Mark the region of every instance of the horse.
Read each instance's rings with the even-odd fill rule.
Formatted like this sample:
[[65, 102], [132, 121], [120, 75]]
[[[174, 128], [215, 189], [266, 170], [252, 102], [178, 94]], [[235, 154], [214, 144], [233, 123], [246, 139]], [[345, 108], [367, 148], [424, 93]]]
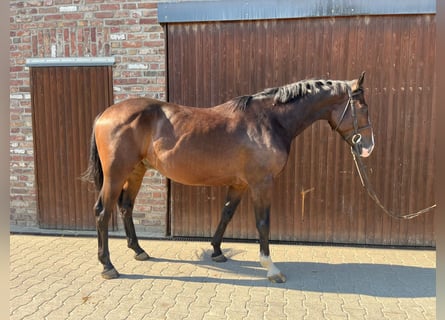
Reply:
[[250, 188], [259, 237], [260, 263], [267, 271], [267, 277], [272, 282], [283, 283], [287, 278], [272, 261], [269, 248], [270, 215], [272, 191], [274, 180], [282, 171], [286, 164], [293, 139], [316, 120], [326, 120], [361, 157], [369, 157], [374, 147], [374, 136], [365, 100], [363, 84], [365, 72], [357, 80], [304, 80], [278, 87], [269, 88], [255, 94], [237, 97], [222, 104], [207, 108], [190, 107], [143, 97], [124, 100], [109, 107], [95, 118], [91, 139], [89, 165], [82, 178], [94, 183], [99, 194], [94, 209], [98, 242], [98, 259], [103, 266], [102, 277], [106, 279], [118, 278], [119, 274], [110, 260], [108, 241], [108, 227], [111, 214], [118, 205], [125, 229], [128, 248], [132, 248], [136, 260], [146, 260], [151, 258], [139, 245], [132, 218], [133, 207], [145, 173], [149, 169], [154, 169], [173, 181], [191, 186], [227, 186], [228, 190], [218, 227], [211, 241], [213, 248], [212, 261], [223, 262], [227, 260], [221, 250], [223, 235], [244, 193]]

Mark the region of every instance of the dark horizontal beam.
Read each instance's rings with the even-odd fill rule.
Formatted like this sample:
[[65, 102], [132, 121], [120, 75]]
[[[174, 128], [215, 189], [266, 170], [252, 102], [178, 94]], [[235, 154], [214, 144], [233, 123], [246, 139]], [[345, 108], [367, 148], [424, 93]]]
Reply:
[[382, 0], [214, 0], [212, 1], [175, 1], [158, 3], [158, 17], [159, 23], [195, 22], [202, 21], [226, 21], [249, 20], [280, 19], [314, 17], [343, 16], [372, 15], [393, 15], [416, 14], [436, 14], [436, 0], [402, 0], [398, 1]]

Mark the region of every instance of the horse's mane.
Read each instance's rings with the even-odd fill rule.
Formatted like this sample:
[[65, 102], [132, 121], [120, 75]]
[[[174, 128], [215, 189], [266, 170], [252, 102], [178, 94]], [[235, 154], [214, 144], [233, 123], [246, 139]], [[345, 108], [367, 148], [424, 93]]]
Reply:
[[322, 80], [305, 80], [279, 87], [269, 88], [253, 95], [245, 95], [232, 99], [231, 102], [235, 109], [246, 110], [250, 102], [255, 99], [269, 98], [273, 98], [275, 104], [281, 103], [284, 104], [294, 99], [310, 95], [314, 95], [322, 91], [331, 91], [332, 94], [338, 94], [345, 91], [349, 88], [346, 81]]

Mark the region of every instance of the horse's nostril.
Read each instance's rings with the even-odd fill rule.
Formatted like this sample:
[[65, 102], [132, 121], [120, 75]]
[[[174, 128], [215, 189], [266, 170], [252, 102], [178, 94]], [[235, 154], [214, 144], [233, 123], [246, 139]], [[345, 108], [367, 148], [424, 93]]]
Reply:
[[360, 154], [361, 157], [365, 158], [370, 156], [374, 148], [374, 144], [373, 144], [368, 148], [362, 148]]

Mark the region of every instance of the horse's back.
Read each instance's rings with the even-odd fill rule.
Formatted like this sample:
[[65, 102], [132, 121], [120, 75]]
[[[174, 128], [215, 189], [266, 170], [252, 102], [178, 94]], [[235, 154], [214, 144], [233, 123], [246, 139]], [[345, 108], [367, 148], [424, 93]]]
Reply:
[[[149, 134], [153, 127], [156, 127], [156, 122], [162, 113], [162, 107], [169, 103], [149, 98], [132, 98], [117, 103], [107, 108], [96, 121], [95, 126], [96, 138], [100, 138], [101, 135], [103, 140], [115, 140], [125, 137], [128, 141], [130, 136], [137, 140], [144, 140], [144, 136]], [[116, 141], [107, 141], [110, 143]]]
[[132, 119], [136, 116], [148, 112], [152, 112], [160, 109], [166, 102], [154, 99], [148, 98], [131, 98], [112, 105], [107, 108], [101, 115], [98, 120], [104, 121], [105, 120], [113, 120], [114, 123], [126, 122], [130, 119]]

